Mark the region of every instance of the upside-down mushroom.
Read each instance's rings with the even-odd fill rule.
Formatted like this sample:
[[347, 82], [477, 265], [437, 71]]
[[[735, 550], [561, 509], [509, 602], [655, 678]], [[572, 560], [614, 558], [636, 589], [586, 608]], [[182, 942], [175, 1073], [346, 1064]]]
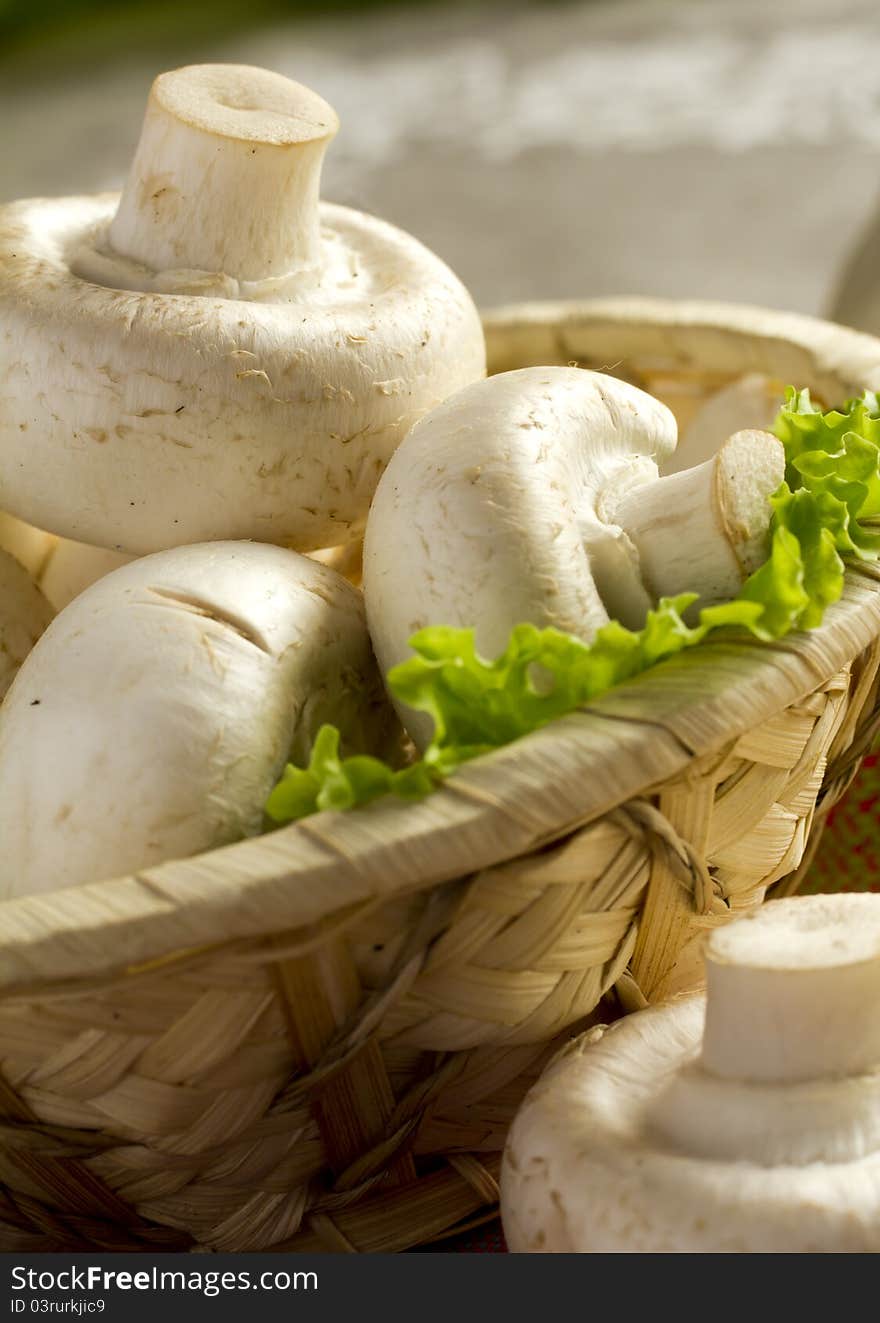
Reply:
[[510, 1131], [502, 1169], [502, 1212], [507, 1241], [514, 1252], [880, 1252], [880, 894], [820, 896], [774, 901], [712, 934], [706, 948], [707, 995], [688, 996], [630, 1015], [606, 1030], [590, 1030], [550, 1067], [527, 1097]]
[[21, 668], [0, 712], [0, 896], [27, 894], [138, 870], [171, 858], [188, 856], [260, 831], [264, 804], [287, 759], [305, 761], [322, 722], [339, 727], [345, 752], [385, 751], [395, 728], [372, 654], [360, 594], [333, 571], [298, 553], [259, 543], [215, 543], [183, 547], [135, 560], [92, 585], [57, 617]]
[[[417, 424], [393, 458], [380, 483], [371, 510], [364, 547], [364, 585], [370, 629], [383, 673], [407, 656], [409, 636], [426, 625], [475, 626], [477, 647], [488, 656], [503, 650], [512, 627], [520, 622], [555, 626], [589, 641], [610, 618], [636, 629], [660, 596], [693, 590], [704, 606], [735, 596], [747, 576], [765, 559], [769, 548], [770, 496], [783, 481], [783, 445], [767, 433], [747, 430], [730, 437], [713, 458], [690, 470], [660, 478], [657, 464], [673, 453], [676, 441], [675, 418], [664, 405], [637, 388], [607, 375], [571, 368], [553, 367], [513, 370], [464, 389]], [[417, 741], [426, 733], [418, 719], [412, 732]]]
[[338, 126], [335, 112], [317, 94], [273, 72], [236, 65], [203, 65], [162, 74], [152, 87], [139, 145], [123, 194], [21, 201], [0, 208], [0, 476], [4, 509], [67, 538], [134, 554], [215, 538], [258, 539], [309, 550], [344, 544], [360, 534], [380, 472], [412, 423], [448, 395], [484, 374], [486, 349], [472, 298], [448, 268], [414, 238], [369, 215], [318, 201], [322, 157]]

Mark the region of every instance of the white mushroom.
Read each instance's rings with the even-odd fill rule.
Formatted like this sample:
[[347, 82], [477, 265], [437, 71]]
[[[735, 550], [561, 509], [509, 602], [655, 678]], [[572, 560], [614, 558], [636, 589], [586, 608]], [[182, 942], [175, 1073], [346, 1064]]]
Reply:
[[164, 73], [152, 87], [139, 147], [123, 194], [23, 201], [0, 208], [0, 484], [8, 511], [65, 537], [134, 554], [211, 538], [256, 538], [309, 550], [348, 542], [362, 528], [378, 476], [414, 420], [486, 369], [482, 329], [470, 295], [443, 263], [411, 237], [374, 217], [317, 201], [322, 157], [337, 128], [336, 114], [317, 94], [272, 72], [241, 66], [205, 65]]
[[511, 1129], [502, 1169], [502, 1211], [507, 1241], [514, 1252], [880, 1252], [880, 895], [830, 895], [772, 902], [711, 935], [707, 948], [707, 997], [689, 996], [624, 1018], [606, 1032], [591, 1030], [548, 1070], [527, 1098]]
[[6, 694], [18, 670], [52, 619], [53, 613], [51, 606], [22, 565], [6, 552], [0, 550], [0, 699]]
[[264, 802], [288, 758], [306, 762], [314, 737], [323, 721], [339, 726], [346, 751], [386, 751], [390, 715], [370, 647], [360, 594], [332, 571], [297, 553], [263, 544], [215, 543], [180, 548], [137, 560], [94, 584], [57, 617], [21, 669], [0, 714], [0, 896], [26, 894], [137, 870], [173, 857], [187, 856], [260, 831]]
[[[409, 636], [426, 625], [475, 626], [478, 650], [492, 656], [505, 647], [512, 626], [522, 621], [555, 626], [589, 641], [609, 617], [636, 628], [660, 595], [694, 590], [705, 605], [732, 597], [768, 552], [769, 496], [783, 480], [784, 458], [781, 443], [764, 432], [745, 432], [732, 437], [713, 459], [688, 472], [658, 479], [658, 463], [672, 453], [676, 439], [675, 419], [666, 407], [634, 386], [598, 373], [562, 367], [514, 370], [464, 389], [416, 425], [389, 465], [374, 497], [364, 547], [364, 587], [371, 633], [383, 672], [407, 656]], [[425, 738], [424, 721], [416, 720], [413, 738]]]

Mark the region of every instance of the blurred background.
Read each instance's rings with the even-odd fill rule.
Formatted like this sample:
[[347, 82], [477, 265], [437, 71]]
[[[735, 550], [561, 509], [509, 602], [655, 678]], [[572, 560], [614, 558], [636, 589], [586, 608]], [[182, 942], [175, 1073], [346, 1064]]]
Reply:
[[880, 327], [880, 248], [872, 222], [880, 181], [880, 12], [877, 0], [464, 0], [379, 3], [237, 0], [0, 0], [0, 201], [28, 195], [86, 192], [119, 186], [137, 136], [147, 90], [155, 73], [185, 62], [224, 60], [263, 64], [312, 85], [337, 108], [343, 125], [326, 165], [325, 196], [378, 213], [414, 232], [448, 260], [484, 306], [517, 299], [633, 293], [735, 299], [812, 312], [843, 311], [844, 319]]

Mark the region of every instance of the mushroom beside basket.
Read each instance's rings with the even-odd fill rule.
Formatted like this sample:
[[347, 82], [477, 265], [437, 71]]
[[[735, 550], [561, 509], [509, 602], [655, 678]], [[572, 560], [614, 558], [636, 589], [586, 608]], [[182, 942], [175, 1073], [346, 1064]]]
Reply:
[[[424, 1244], [496, 1212], [501, 1149], [518, 1104], [550, 1056], [576, 1032], [699, 983], [699, 935], [732, 914], [797, 888], [827, 811], [848, 784], [873, 733], [880, 652], [880, 592], [872, 566], [849, 567], [844, 592], [820, 628], [775, 642], [707, 642], [608, 692], [588, 707], [463, 768], [421, 803], [383, 799], [350, 813], [321, 813], [268, 835], [138, 874], [0, 903], [0, 1114], [0, 1244], [6, 1249], [393, 1251]], [[620, 374], [670, 405], [683, 425], [748, 374], [759, 374], [769, 392], [791, 381], [830, 405], [880, 383], [880, 341], [809, 319], [737, 307], [611, 301], [509, 308], [486, 317], [490, 370], [571, 362]]]

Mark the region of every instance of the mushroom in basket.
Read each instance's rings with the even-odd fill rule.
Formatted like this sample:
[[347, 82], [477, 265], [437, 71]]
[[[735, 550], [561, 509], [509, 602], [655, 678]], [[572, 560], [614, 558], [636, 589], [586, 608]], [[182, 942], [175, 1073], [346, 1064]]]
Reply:
[[[612, 377], [574, 368], [552, 367], [510, 371], [464, 389], [416, 425], [382, 477], [372, 506], [364, 549], [364, 585], [370, 629], [383, 673], [408, 656], [411, 635], [429, 625], [475, 627], [478, 650], [489, 657], [502, 650], [518, 622], [555, 627], [588, 642], [611, 620], [638, 630], [659, 598], [688, 591], [698, 594], [702, 608], [735, 597], [748, 576], [766, 560], [770, 545], [771, 497], [784, 481], [785, 459], [781, 442], [764, 431], [741, 431], [724, 442], [711, 459], [686, 471], [659, 478], [658, 462], [672, 454], [676, 441], [676, 421], [667, 407], [643, 391]], [[406, 715], [417, 743], [431, 734], [428, 721]]]
[[322, 722], [335, 722], [347, 752], [389, 751], [396, 729], [371, 652], [360, 594], [335, 572], [298, 553], [265, 544], [217, 542], [173, 549], [135, 560], [90, 587], [59, 614], [27, 659], [0, 710], [0, 896], [22, 895], [92, 881], [197, 853], [261, 831], [264, 803], [287, 757], [305, 757]]
[[837, 895], [773, 901], [710, 935], [706, 951], [707, 994], [680, 998], [628, 1016], [607, 1030], [590, 1030], [550, 1066], [524, 1103], [509, 1135], [502, 1173], [502, 1214], [510, 1248], [522, 1252], [849, 1252], [880, 1251], [880, 1021], [876, 1012], [880, 983], [880, 895]]
[[200, 540], [254, 538], [309, 550], [343, 544], [360, 535], [378, 476], [416, 418], [486, 371], [482, 329], [470, 295], [445, 265], [412, 237], [371, 216], [318, 201], [322, 157], [337, 128], [336, 114], [317, 94], [272, 72], [240, 66], [205, 65], [165, 73], [154, 82], [134, 163], [121, 198], [114, 195], [20, 201], [0, 209], [0, 482], [4, 509], [41, 529], [133, 555]]

